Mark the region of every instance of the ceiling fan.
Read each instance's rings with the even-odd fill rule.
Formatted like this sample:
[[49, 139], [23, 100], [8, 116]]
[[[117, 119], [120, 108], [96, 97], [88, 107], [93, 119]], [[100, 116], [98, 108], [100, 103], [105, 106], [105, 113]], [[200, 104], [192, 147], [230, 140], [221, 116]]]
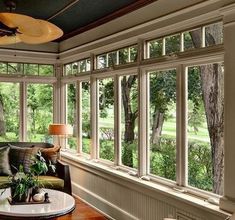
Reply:
[[39, 44], [49, 42], [55, 40], [63, 35], [63, 31], [55, 25], [45, 20], [37, 19], [25, 15], [13, 13], [12, 12], [16, 7], [16, 3], [10, 0], [6, 0], [4, 3], [9, 10], [9, 12], [0, 13], [0, 45], [4, 45], [13, 44], [21, 42], [29, 44]]

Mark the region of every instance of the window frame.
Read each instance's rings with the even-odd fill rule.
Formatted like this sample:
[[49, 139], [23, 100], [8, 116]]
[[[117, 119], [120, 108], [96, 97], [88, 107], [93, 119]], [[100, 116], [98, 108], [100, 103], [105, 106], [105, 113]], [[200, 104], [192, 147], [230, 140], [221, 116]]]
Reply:
[[[182, 43], [183, 33], [201, 27], [201, 26], [193, 26], [181, 31], [170, 33], [165, 36], [170, 36], [179, 33], [181, 38], [181, 45], [179, 54], [176, 56], [164, 56], [164, 48], [163, 51], [163, 58], [146, 58], [148, 47], [148, 42], [152, 40], [162, 38], [164, 43], [164, 37], [159, 37], [143, 40], [139, 39], [129, 45], [137, 45], [138, 49], [138, 60], [132, 65], [122, 65], [115, 69], [110, 68], [96, 69], [98, 55], [91, 54], [91, 70], [85, 77], [90, 79], [91, 85], [91, 101], [92, 147], [91, 160], [106, 165], [115, 167], [115, 169], [121, 170], [139, 178], [166, 185], [172, 188], [176, 188], [188, 193], [198, 195], [206, 199], [210, 197], [219, 198], [216, 194], [191, 187], [187, 185], [188, 171], [187, 165], [188, 161], [187, 147], [187, 110], [186, 106], [187, 98], [187, 85], [186, 78], [187, 74], [186, 67], [194, 65], [223, 62], [224, 58], [224, 52], [223, 45], [215, 45], [208, 47], [203, 46], [198, 48], [192, 50], [184, 51], [182, 47]], [[169, 180], [161, 177], [149, 174], [149, 150], [147, 146], [147, 139], [146, 128], [148, 125], [146, 124], [148, 103], [146, 101], [148, 96], [147, 87], [147, 75], [149, 71], [157, 71], [176, 68], [176, 92], [177, 96], [176, 107], [177, 120], [176, 125], [176, 144], [177, 148], [176, 159], [176, 181]], [[139, 127], [138, 132], [139, 136], [138, 141], [138, 160], [139, 162], [137, 172], [131, 168], [121, 165], [121, 158], [120, 123], [120, 109], [121, 99], [120, 76], [131, 74], [138, 74], [138, 90], [139, 98], [143, 103], [138, 102], [139, 117], [138, 122]], [[97, 108], [98, 104], [97, 93], [97, 79], [114, 77], [115, 100], [114, 104], [115, 126], [115, 144], [114, 142], [115, 159], [113, 164], [111, 164], [99, 159], [98, 136], [98, 130], [97, 119], [98, 115]], [[80, 80], [84, 78], [84, 76], [76, 76], [75, 79]], [[109, 52], [101, 52], [96, 54], [109, 54]], [[217, 20], [214, 23], [222, 22]], [[207, 25], [203, 23], [203, 27]], [[129, 48], [127, 46], [121, 48]]]

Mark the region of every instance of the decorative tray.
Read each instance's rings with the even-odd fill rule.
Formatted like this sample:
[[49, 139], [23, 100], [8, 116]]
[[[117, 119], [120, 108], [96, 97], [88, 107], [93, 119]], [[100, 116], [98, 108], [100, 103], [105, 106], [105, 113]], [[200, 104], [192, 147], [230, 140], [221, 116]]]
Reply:
[[24, 205], [39, 204], [45, 204], [50, 203], [50, 200], [44, 201], [45, 200], [37, 202], [35, 201], [30, 201], [20, 202], [16, 202], [12, 201], [11, 197], [9, 197], [8, 200], [11, 206], [12, 205]]

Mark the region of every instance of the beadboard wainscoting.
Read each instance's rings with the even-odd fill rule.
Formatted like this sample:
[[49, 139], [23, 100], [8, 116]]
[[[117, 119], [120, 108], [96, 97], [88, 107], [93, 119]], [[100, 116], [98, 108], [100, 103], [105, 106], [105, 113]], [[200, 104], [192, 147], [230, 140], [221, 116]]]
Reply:
[[[80, 197], [91, 205], [114, 219], [121, 220], [135, 220], [139, 219], [144, 220], [162, 220], [167, 217], [171, 218], [175, 218], [183, 220], [223, 220], [229, 216], [224, 212], [204, 206], [182, 198], [160, 190], [147, 187], [136, 177], [126, 177], [118, 174], [115, 169], [113, 173], [109, 170], [102, 169], [99, 164], [94, 163], [88, 161], [87, 163], [66, 156], [63, 157], [63, 161], [69, 164], [71, 173], [73, 194]], [[180, 194], [180, 192], [176, 192], [176, 194]], [[212, 207], [209, 203], [208, 207]], [[136, 178], [139, 181], [135, 181]]]

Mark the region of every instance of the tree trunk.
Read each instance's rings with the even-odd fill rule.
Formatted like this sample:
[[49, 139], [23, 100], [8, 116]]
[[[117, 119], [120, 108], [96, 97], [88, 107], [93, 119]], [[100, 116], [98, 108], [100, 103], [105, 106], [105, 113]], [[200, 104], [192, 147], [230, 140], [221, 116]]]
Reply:
[[201, 66], [201, 78], [202, 84], [203, 100], [205, 108], [206, 114], [207, 123], [212, 149], [213, 173], [213, 192], [219, 194], [223, 194], [223, 178], [224, 156], [224, 118], [223, 81], [223, 76], [221, 68], [223, 68], [218, 64], [209, 64], [211, 65]]
[[4, 136], [6, 133], [5, 123], [4, 116], [4, 105], [1, 94], [0, 97], [0, 136]]
[[159, 144], [160, 139], [162, 131], [162, 129], [164, 121], [164, 113], [162, 113], [158, 111], [156, 106], [155, 105], [155, 110], [153, 118], [152, 133], [152, 135], [151, 140], [152, 144]]
[[137, 111], [135, 112], [132, 111], [131, 100], [131, 89], [134, 84], [136, 80], [136, 76], [129, 76], [127, 79], [127, 76], [124, 76], [121, 83], [122, 87], [122, 99], [124, 111], [125, 124], [124, 139], [125, 144], [123, 150], [123, 161], [124, 165], [131, 167], [133, 167], [133, 145], [132, 145], [135, 138], [135, 132], [134, 134], [135, 125], [135, 121], [137, 117], [138, 113]]
[[[212, 151], [212, 158], [213, 166], [212, 170], [213, 176], [213, 192], [219, 194], [223, 194], [223, 178], [224, 156], [224, 89], [224, 82], [222, 70], [222, 66], [217, 64], [211, 64], [209, 65], [205, 65], [200, 67], [200, 72], [202, 88], [202, 93], [205, 110], [206, 113], [207, 123], [210, 139]], [[212, 45], [218, 42], [219, 44], [221, 37], [220, 32], [216, 28], [212, 27], [209, 33], [214, 33], [206, 36], [206, 41], [208, 45]], [[201, 46], [200, 38], [196, 32], [190, 32], [195, 46], [197, 48]]]

